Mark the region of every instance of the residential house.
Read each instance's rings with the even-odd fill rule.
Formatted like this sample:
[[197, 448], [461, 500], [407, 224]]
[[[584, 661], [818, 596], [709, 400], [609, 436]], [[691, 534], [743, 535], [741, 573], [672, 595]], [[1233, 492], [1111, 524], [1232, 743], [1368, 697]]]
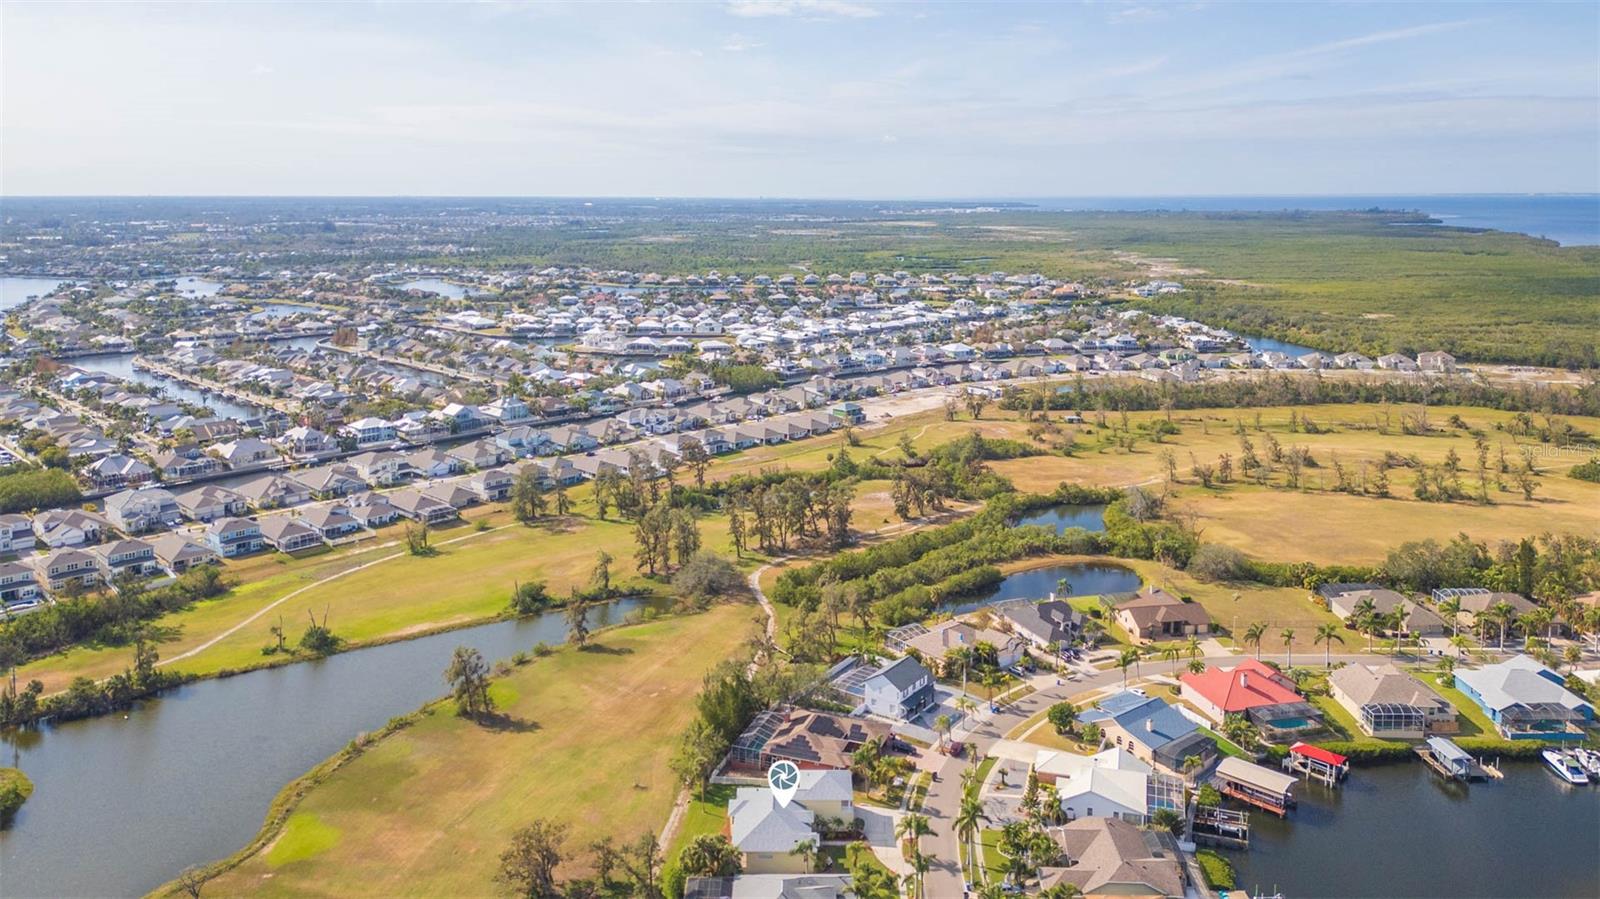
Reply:
[[1331, 697], [1351, 713], [1366, 733], [1377, 738], [1400, 740], [1420, 740], [1430, 734], [1455, 733], [1458, 727], [1456, 711], [1450, 703], [1421, 681], [1391, 664], [1376, 665], [1348, 664], [1332, 672], [1327, 679]]
[[407, 466], [405, 459], [396, 452], [365, 452], [350, 458], [347, 461], [361, 479], [373, 486], [392, 486], [399, 483], [404, 479]]
[[262, 541], [281, 552], [290, 553], [322, 545], [323, 541], [319, 533], [301, 520], [283, 515], [267, 517], [259, 526]]
[[493, 439], [484, 438], [448, 450], [446, 454], [472, 468], [481, 469], [496, 467], [507, 461], [508, 456], [507, 451], [498, 445]]
[[414, 489], [395, 492], [390, 498], [390, 504], [399, 514], [416, 521], [427, 523], [441, 523], [457, 516], [457, 508], [449, 503]]
[[1200, 604], [1184, 601], [1157, 587], [1149, 587], [1139, 594], [1114, 606], [1114, 615], [1117, 621], [1136, 643], [1179, 639], [1193, 635], [1203, 635], [1210, 632], [1210, 616]]
[[303, 425], [288, 429], [277, 439], [277, 443], [285, 449], [292, 456], [299, 458], [308, 458], [336, 451], [339, 447], [337, 441], [318, 429]]
[[1147, 899], [1181, 899], [1187, 895], [1187, 879], [1182, 854], [1171, 835], [1161, 831], [1146, 831], [1124, 820], [1105, 817], [1084, 817], [1052, 830], [1051, 834], [1061, 848], [1066, 865], [1042, 867], [1039, 872], [1039, 886], [1042, 891], [1066, 886], [1075, 887], [1078, 894], [1093, 899], [1104, 897], [1143, 897]]
[[144, 484], [154, 478], [154, 469], [142, 461], [120, 453], [113, 453], [99, 458], [82, 469], [83, 474], [95, 486], [104, 489]]
[[1038, 649], [1045, 652], [1054, 652], [1057, 646], [1072, 643], [1081, 633], [1086, 617], [1065, 601], [1052, 599], [1041, 602], [1026, 600], [1015, 600], [992, 605], [989, 610], [999, 615], [1009, 624], [1012, 633], [1022, 637]]
[[293, 472], [288, 477], [304, 487], [313, 498], [321, 500], [334, 499], [366, 490], [368, 486], [353, 466], [341, 464], [334, 464]]
[[511, 494], [515, 479], [511, 473], [503, 470], [493, 469], [476, 471], [467, 480], [467, 488], [483, 502], [497, 502], [506, 500]]
[[952, 620], [937, 625], [902, 641], [905, 650], [914, 650], [923, 659], [942, 673], [949, 674], [952, 669], [952, 659], [963, 650], [976, 651], [982, 643], [995, 650], [995, 664], [1002, 668], [1008, 668], [1017, 664], [1024, 655], [1027, 643], [1022, 638], [989, 628], [980, 628], [961, 620]]
[[[1147, 822], [1152, 811], [1150, 804], [1152, 767], [1124, 750], [1112, 747], [1091, 757], [1045, 749], [1036, 751], [1033, 769], [1042, 782], [1055, 785], [1064, 815], [1070, 820], [1085, 817], [1114, 817], [1137, 825]], [[1167, 791], [1169, 797], [1164, 804], [1175, 809], [1181, 804], [1182, 788], [1175, 785]]]
[[438, 478], [458, 474], [465, 469], [466, 463], [454, 456], [433, 447], [429, 447], [410, 453], [404, 457], [405, 464], [420, 478]]
[[1256, 659], [1246, 659], [1231, 667], [1225, 668], [1209, 666], [1201, 673], [1188, 672], [1179, 676], [1181, 698], [1217, 724], [1223, 723], [1229, 715], [1243, 715], [1273, 737], [1318, 729], [1321, 725], [1321, 718], [1315, 707], [1306, 702], [1291, 679]]
[[1562, 676], [1524, 654], [1503, 662], [1474, 669], [1458, 668], [1455, 673], [1455, 685], [1484, 711], [1495, 724], [1501, 735], [1510, 739], [1583, 740], [1586, 735], [1586, 728], [1594, 719], [1594, 708], [1588, 701], [1566, 689]]
[[1429, 351], [1419, 353], [1417, 359], [1417, 365], [1420, 370], [1427, 372], [1447, 373], [1456, 371], [1456, 359], [1452, 354], [1442, 351]]
[[883, 667], [863, 683], [863, 698], [866, 711], [871, 714], [897, 721], [911, 721], [936, 704], [935, 684], [933, 674], [912, 656], [906, 656]]
[[[1191, 720], [1162, 699], [1124, 690], [1102, 700], [1080, 714], [1079, 721], [1084, 724], [1093, 723], [1100, 727], [1106, 742], [1132, 753], [1136, 758], [1175, 774], [1187, 775], [1208, 769], [1218, 756], [1216, 744]], [[1200, 759], [1199, 769], [1192, 769], [1186, 764], [1192, 756]]]
[[330, 542], [361, 530], [362, 524], [341, 506], [324, 506], [311, 509], [301, 514], [299, 519], [302, 524], [314, 531], [321, 540]]
[[383, 494], [369, 493], [352, 499], [345, 508], [347, 514], [363, 527], [371, 529], [391, 524], [399, 518], [399, 513]]
[[264, 545], [259, 524], [252, 519], [227, 517], [215, 520], [206, 528], [205, 539], [207, 544], [223, 558], [233, 558], [259, 551]]
[[397, 438], [397, 431], [395, 425], [388, 421], [373, 417], [365, 417], [349, 423], [340, 428], [340, 434], [353, 438], [358, 448], [394, 442]]
[[33, 529], [33, 522], [22, 514], [13, 513], [0, 515], [0, 554], [19, 553], [33, 549], [36, 541]]
[[53, 509], [39, 512], [33, 519], [33, 529], [38, 541], [52, 548], [72, 547], [96, 543], [102, 539], [104, 531], [110, 527], [109, 522], [97, 513], [72, 509]]
[[216, 444], [210, 448], [210, 452], [234, 469], [261, 465], [279, 458], [277, 450], [266, 442], [250, 437], [243, 437], [228, 442]]
[[212, 548], [193, 541], [179, 534], [169, 532], [155, 537], [150, 541], [156, 561], [165, 569], [174, 575], [179, 575], [199, 565], [220, 563], [221, 559], [217, 551]]
[[103, 580], [109, 584], [126, 574], [135, 577], [143, 577], [159, 572], [160, 566], [151, 543], [142, 540], [130, 538], [110, 541], [87, 550], [94, 558]]
[[162, 479], [167, 481], [186, 480], [207, 475], [221, 470], [222, 466], [218, 459], [207, 455], [198, 453], [191, 455], [170, 450], [157, 452], [153, 458]]
[[91, 588], [99, 585], [101, 578], [98, 560], [87, 552], [72, 548], [62, 548], [31, 557], [28, 561], [34, 571], [37, 582], [52, 594], [74, 585]]
[[303, 484], [284, 476], [271, 474], [258, 477], [239, 486], [236, 491], [256, 509], [273, 509], [296, 505], [310, 501], [312, 492]]
[[790, 760], [801, 769], [833, 769], [849, 771], [854, 753], [871, 740], [886, 741], [890, 735], [890, 726], [868, 719], [787, 707], [760, 712], [735, 742], [730, 752], [730, 764], [736, 768], [764, 773], [774, 761]]
[[161, 488], [148, 487], [117, 493], [107, 498], [104, 503], [106, 519], [127, 534], [136, 534], [175, 525], [181, 521], [182, 515], [173, 493]]
[[43, 595], [35, 570], [28, 565], [17, 562], [0, 562], [0, 605], [4, 605], [9, 612], [23, 606], [30, 606], [38, 602]]
[[739, 788], [728, 806], [728, 839], [741, 856], [741, 870], [751, 874], [796, 873], [808, 871], [807, 857], [796, 851], [803, 843], [820, 844], [820, 837], [815, 828], [816, 814], [799, 802], [781, 803], [768, 786]]
[[235, 491], [218, 485], [207, 485], [194, 488], [176, 495], [176, 502], [182, 514], [194, 521], [209, 522], [222, 517], [243, 515], [248, 509], [248, 501]]

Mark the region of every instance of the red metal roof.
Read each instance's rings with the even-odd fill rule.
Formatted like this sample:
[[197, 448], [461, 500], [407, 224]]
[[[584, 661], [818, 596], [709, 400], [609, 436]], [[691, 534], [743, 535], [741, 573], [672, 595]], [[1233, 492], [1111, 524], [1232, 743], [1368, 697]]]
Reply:
[[1199, 674], [1189, 673], [1180, 676], [1180, 682], [1191, 689], [1226, 713], [1240, 713], [1259, 706], [1276, 705], [1302, 701], [1303, 697], [1295, 691], [1279, 683], [1277, 679], [1282, 677], [1277, 671], [1254, 659], [1246, 659], [1233, 667], [1226, 669], [1211, 667]]
[[1344, 765], [1347, 761], [1347, 757], [1320, 747], [1302, 742], [1297, 742], [1291, 746], [1289, 751], [1294, 754], [1298, 754], [1330, 765]]

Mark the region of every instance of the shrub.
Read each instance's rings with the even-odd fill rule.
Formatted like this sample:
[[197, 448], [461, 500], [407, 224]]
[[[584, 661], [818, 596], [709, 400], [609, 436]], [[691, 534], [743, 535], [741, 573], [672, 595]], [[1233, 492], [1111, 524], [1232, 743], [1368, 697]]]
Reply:
[[1219, 889], [1232, 889], [1235, 885], [1234, 871], [1230, 862], [1224, 857], [1212, 850], [1199, 850], [1196, 854], [1196, 860], [1199, 864], [1204, 878], [1208, 887]]
[[1569, 472], [1569, 476], [1576, 479], [1592, 482], [1600, 483], [1600, 456], [1574, 466]]
[[686, 597], [705, 599], [742, 593], [747, 587], [745, 579], [731, 561], [722, 556], [702, 550], [693, 556], [673, 577], [672, 585]]
[[0, 476], [0, 514], [6, 514], [75, 504], [81, 501], [82, 495], [74, 480], [68, 473], [57, 468], [28, 470]]
[[1196, 549], [1189, 562], [1187, 571], [1200, 580], [1209, 582], [1232, 581], [1242, 579], [1249, 570], [1247, 560], [1239, 550], [1220, 544], [1203, 544]]
[[18, 768], [0, 768], [0, 822], [9, 819], [32, 794], [34, 787], [28, 777]]

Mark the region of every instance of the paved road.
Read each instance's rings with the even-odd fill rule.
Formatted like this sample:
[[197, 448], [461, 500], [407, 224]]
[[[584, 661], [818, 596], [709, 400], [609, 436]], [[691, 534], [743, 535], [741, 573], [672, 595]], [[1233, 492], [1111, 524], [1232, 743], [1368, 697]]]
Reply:
[[[926, 877], [925, 892], [928, 899], [958, 899], [963, 896], [964, 884], [959, 868], [959, 842], [951, 822], [959, 809], [961, 794], [960, 772], [973, 762], [983, 759], [997, 740], [1029, 718], [1056, 703], [1087, 692], [1121, 686], [1124, 677], [1119, 669], [1111, 669], [1073, 681], [1064, 681], [1061, 686], [1050, 685], [1003, 707], [991, 716], [983, 706], [974, 716], [976, 724], [968, 731], [959, 726], [952, 732], [952, 738], [967, 743], [968, 751], [963, 758], [947, 758], [938, 770], [938, 781], [931, 785], [923, 808], [935, 833], [922, 842], [926, 852], [933, 856], [933, 866]], [[1144, 677], [1171, 673], [1187, 667], [1188, 661], [1143, 661]], [[1371, 662], [1385, 657], [1363, 654], [1332, 655], [1332, 662]], [[1208, 663], [1226, 664], [1244, 659], [1242, 655], [1227, 654], [1205, 657]], [[1268, 654], [1262, 658], [1281, 661], [1283, 657]], [[1138, 676], [1130, 672], [1130, 682]]]

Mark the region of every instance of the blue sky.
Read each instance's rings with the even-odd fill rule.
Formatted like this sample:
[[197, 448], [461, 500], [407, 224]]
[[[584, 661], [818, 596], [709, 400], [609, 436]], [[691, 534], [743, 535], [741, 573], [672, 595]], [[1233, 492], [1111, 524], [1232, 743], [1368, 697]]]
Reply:
[[750, 2], [423, 5], [405, 3], [140, 5], [5, 2], [0, 8], [0, 192], [7, 194], [367, 194], [919, 197], [1569, 191], [1600, 190], [1600, 7], [1595, 4], [1165, 3], [913, 4], [847, 0]]

